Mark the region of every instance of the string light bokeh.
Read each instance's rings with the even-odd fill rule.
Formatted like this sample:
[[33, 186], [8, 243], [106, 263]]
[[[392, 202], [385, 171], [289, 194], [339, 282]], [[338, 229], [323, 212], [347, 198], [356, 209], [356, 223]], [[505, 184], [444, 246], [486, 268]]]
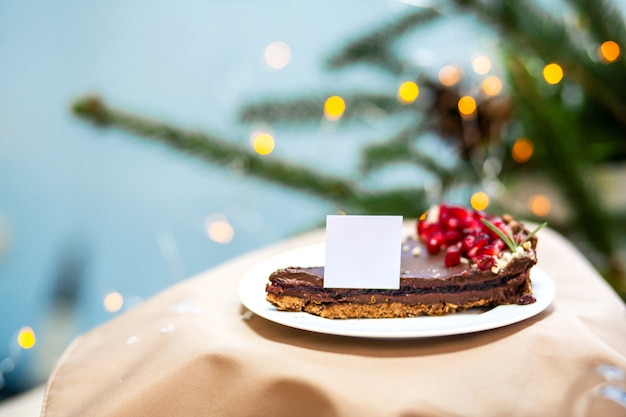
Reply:
[[34, 347], [36, 343], [36, 336], [34, 331], [30, 326], [25, 326], [19, 330], [17, 337], [17, 342], [20, 348], [25, 349], [30, 349]]
[[462, 77], [462, 72], [458, 67], [451, 65], [446, 65], [439, 70], [438, 74], [438, 78], [441, 84], [445, 86], [449, 87], [453, 86], [461, 81]]
[[464, 96], [459, 99], [458, 104], [458, 109], [462, 118], [468, 120], [474, 118], [476, 113], [477, 105], [476, 101], [473, 97], [469, 96]]
[[256, 153], [260, 155], [268, 155], [272, 153], [275, 147], [275, 142], [274, 138], [270, 133], [264, 132], [253, 132], [251, 138], [252, 146]]
[[103, 300], [103, 305], [106, 311], [110, 313], [114, 313], [120, 311], [124, 304], [124, 299], [122, 295], [118, 292], [111, 292], [106, 295]]
[[543, 76], [545, 80], [548, 84], [552, 84], [552, 85], [560, 83], [563, 78], [564, 74], [562, 67], [556, 63], [550, 63], [545, 66], [543, 70]]
[[472, 67], [474, 71], [478, 74], [483, 75], [488, 74], [492, 67], [491, 59], [484, 55], [482, 55], [475, 58], [472, 62]]
[[343, 98], [339, 96], [332, 96], [327, 98], [324, 104], [324, 115], [328, 120], [332, 121], [336, 121], [340, 119], [344, 113], [346, 109], [346, 104]]
[[483, 81], [481, 86], [483, 92], [489, 96], [497, 96], [502, 91], [503, 85], [501, 79], [494, 75], [488, 77]]
[[619, 57], [621, 53], [621, 49], [617, 43], [611, 40], [609, 40], [604, 42], [599, 46], [598, 51], [598, 56], [603, 63], [608, 64], [616, 61]]
[[519, 163], [525, 163], [529, 161], [533, 154], [534, 150], [534, 146], [531, 140], [525, 137], [517, 139], [513, 145], [511, 151], [512, 159]]
[[490, 201], [489, 197], [484, 191], [479, 191], [474, 193], [471, 197], [470, 202], [471, 207], [476, 210], [485, 210], [489, 207]]
[[224, 215], [220, 214], [212, 214], [206, 218], [204, 224], [207, 236], [213, 242], [223, 245], [230, 243], [234, 237], [235, 234], [232, 226]]
[[291, 47], [286, 43], [282, 41], [275, 41], [266, 46], [263, 57], [264, 55], [265, 62], [269, 67], [273, 69], [278, 70], [285, 68], [291, 61], [292, 57]]
[[533, 214], [539, 217], [546, 217], [550, 212], [552, 208], [552, 204], [550, 198], [544, 195], [538, 194], [534, 194], [529, 200], [528, 205], [530, 209]]
[[404, 104], [410, 104], [414, 102], [418, 98], [419, 92], [419, 87], [415, 82], [411, 81], [405, 81], [399, 86], [397, 95], [400, 102]]

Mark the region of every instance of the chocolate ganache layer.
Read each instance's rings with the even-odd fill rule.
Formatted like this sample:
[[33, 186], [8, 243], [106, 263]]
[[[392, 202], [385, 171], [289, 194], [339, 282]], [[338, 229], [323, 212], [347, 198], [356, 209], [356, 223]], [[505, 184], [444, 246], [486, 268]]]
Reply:
[[[530, 275], [530, 270], [537, 261], [535, 251], [537, 239], [533, 238], [514, 250], [499, 250], [497, 254], [488, 255], [488, 263], [482, 253], [463, 251], [468, 257], [460, 257], [459, 262], [450, 262], [448, 251], [433, 251], [427, 239], [408, 238], [402, 243], [400, 289], [348, 289], [324, 288], [324, 268], [320, 266], [314, 267], [289, 267], [272, 272], [266, 287], [267, 300], [280, 310], [291, 311], [302, 311], [328, 318], [363, 318], [408, 317], [422, 315], [441, 315], [465, 310], [474, 307], [487, 307], [505, 304], [528, 304], [533, 302]], [[509, 216], [502, 224], [513, 228], [515, 232], [529, 234], [526, 229]], [[460, 251], [462, 243], [455, 243]], [[473, 254], [475, 259], [469, 258]]]

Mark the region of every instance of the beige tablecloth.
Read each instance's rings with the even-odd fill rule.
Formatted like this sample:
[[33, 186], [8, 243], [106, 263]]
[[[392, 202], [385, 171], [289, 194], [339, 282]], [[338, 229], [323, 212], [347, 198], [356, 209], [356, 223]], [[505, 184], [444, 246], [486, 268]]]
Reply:
[[237, 286], [243, 275], [257, 263], [286, 250], [324, 240], [324, 231], [315, 231], [241, 257], [170, 288], [128, 312], [78, 338], [65, 353], [50, 378], [42, 413], [44, 417], [71, 416], [300, 416], [402, 416], [572, 416], [571, 406], [585, 385], [591, 384], [591, 370], [600, 363], [626, 367], [626, 307], [570, 242], [549, 229], [540, 231], [539, 266], [555, 280], [557, 294], [552, 306], [538, 316], [507, 327], [463, 335], [407, 340], [377, 340], [318, 334], [279, 325], [247, 312], [238, 301]]

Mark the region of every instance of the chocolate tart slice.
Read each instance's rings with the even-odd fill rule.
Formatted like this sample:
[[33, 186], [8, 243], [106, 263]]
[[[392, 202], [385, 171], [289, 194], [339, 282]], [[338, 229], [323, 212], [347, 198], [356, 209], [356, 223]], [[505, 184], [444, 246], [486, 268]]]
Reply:
[[536, 263], [536, 236], [510, 216], [499, 217], [457, 206], [441, 205], [432, 208], [417, 222], [416, 236], [409, 237], [402, 243], [400, 289], [348, 289], [324, 288], [324, 268], [320, 266], [314, 267], [289, 267], [272, 272], [266, 287], [266, 299], [280, 311], [303, 311], [331, 319], [412, 317], [422, 315], [441, 315], [461, 311], [475, 307], [489, 307], [505, 304], [526, 304], [533, 303], [530, 275], [530, 270]]

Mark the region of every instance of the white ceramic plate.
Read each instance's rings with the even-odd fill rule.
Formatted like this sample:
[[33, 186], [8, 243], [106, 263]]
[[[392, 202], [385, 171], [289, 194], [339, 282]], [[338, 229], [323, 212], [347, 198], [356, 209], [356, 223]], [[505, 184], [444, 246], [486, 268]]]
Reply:
[[294, 328], [321, 333], [365, 338], [388, 339], [407, 339], [471, 333], [502, 327], [525, 320], [538, 314], [549, 306], [555, 296], [555, 286], [550, 276], [542, 270], [536, 267], [532, 269], [533, 294], [536, 299], [535, 303], [527, 305], [502, 305], [486, 311], [471, 309], [466, 312], [434, 317], [424, 316], [409, 318], [332, 320], [301, 312], [289, 312], [279, 311], [266, 300], [265, 286], [271, 273], [276, 269], [292, 266], [315, 266], [324, 265], [325, 246], [324, 243], [305, 247], [284, 253], [258, 264], [245, 275], [239, 286], [239, 297], [244, 306], [261, 317], [280, 324]]

